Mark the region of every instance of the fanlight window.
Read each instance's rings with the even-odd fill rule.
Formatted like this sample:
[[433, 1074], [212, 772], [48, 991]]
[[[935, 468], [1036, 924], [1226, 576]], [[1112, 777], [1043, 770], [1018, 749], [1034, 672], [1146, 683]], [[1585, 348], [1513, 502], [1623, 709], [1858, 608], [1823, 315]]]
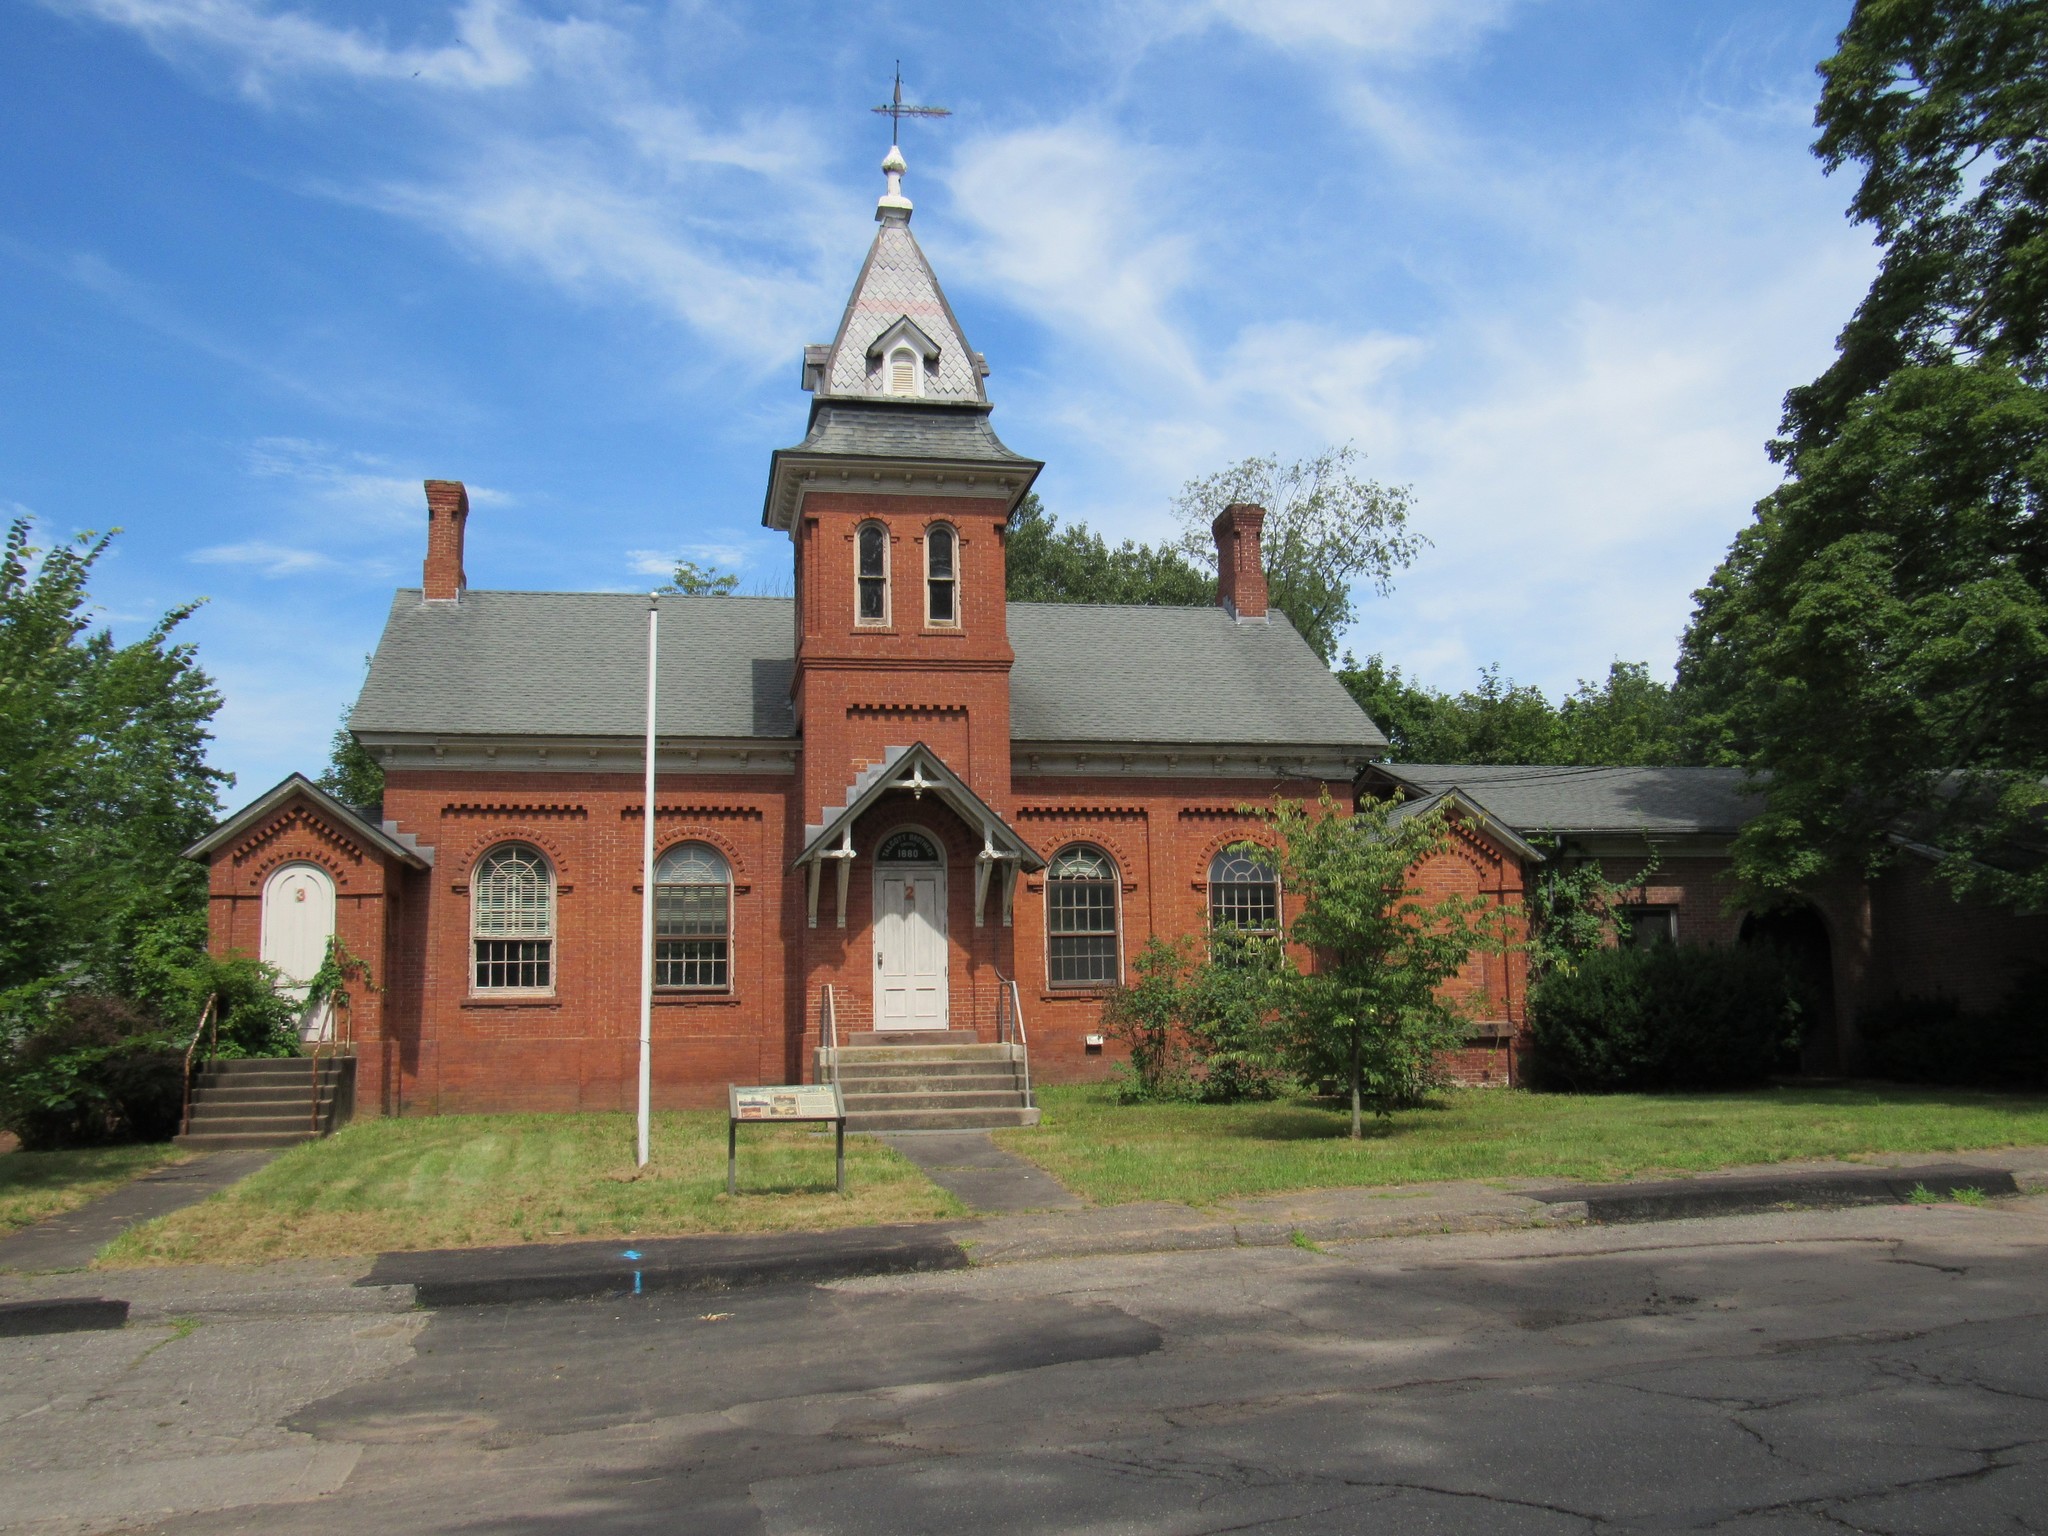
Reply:
[[927, 582], [927, 619], [931, 625], [952, 626], [959, 622], [957, 590], [957, 537], [952, 527], [936, 524], [926, 532]]
[[862, 624], [885, 625], [889, 617], [888, 560], [888, 536], [885, 527], [872, 523], [861, 526], [857, 535], [857, 619]]
[[876, 856], [879, 863], [918, 863], [925, 864], [941, 862], [936, 846], [922, 833], [915, 831], [902, 831], [891, 835], [882, 843]]
[[1051, 862], [1046, 879], [1049, 983], [1054, 986], [1114, 986], [1120, 979], [1118, 919], [1118, 873], [1109, 856], [1097, 848], [1079, 845], [1061, 851]]
[[888, 367], [888, 392], [893, 395], [914, 396], [920, 393], [920, 362], [914, 350], [908, 347], [898, 347], [889, 354]]
[[729, 864], [716, 849], [701, 843], [684, 843], [667, 851], [657, 864], [655, 874], [655, 985], [660, 988], [723, 992], [730, 988], [731, 877]]
[[1268, 862], [1242, 852], [1226, 850], [1217, 854], [1210, 867], [1208, 885], [1210, 918], [1212, 930], [1258, 937], [1277, 936], [1280, 924], [1279, 886], [1276, 873]]
[[505, 844], [488, 852], [480, 863], [472, 887], [473, 982], [477, 991], [546, 991], [552, 987], [552, 948], [554, 936], [554, 880], [548, 860], [537, 850], [524, 844]]

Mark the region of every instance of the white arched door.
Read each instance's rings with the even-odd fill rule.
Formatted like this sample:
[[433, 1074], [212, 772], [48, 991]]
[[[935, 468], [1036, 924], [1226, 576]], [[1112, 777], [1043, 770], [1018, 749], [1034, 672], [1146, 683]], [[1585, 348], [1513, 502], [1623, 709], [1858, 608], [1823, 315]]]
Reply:
[[[335, 929], [336, 901], [334, 883], [326, 871], [315, 865], [300, 863], [283, 866], [271, 876], [264, 890], [261, 933], [261, 959], [285, 976], [291, 993], [303, 1002], [311, 981], [322, 964]], [[323, 1002], [318, 1008], [306, 1010], [300, 1021], [301, 1038], [310, 1042], [331, 1038], [333, 1024], [331, 1003]]]
[[875, 959], [875, 1030], [947, 1030], [949, 1019], [948, 957], [945, 871], [937, 842], [921, 831], [905, 830], [886, 838], [877, 852], [873, 936]]

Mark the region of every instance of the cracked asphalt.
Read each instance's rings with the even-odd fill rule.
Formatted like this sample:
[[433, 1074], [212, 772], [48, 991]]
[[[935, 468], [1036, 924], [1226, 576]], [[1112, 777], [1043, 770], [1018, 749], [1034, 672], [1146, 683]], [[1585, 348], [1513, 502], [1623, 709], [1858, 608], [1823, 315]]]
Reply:
[[1896, 1207], [1692, 1222], [1049, 1261], [807, 1287], [659, 1295], [642, 1301], [392, 1312], [307, 1282], [304, 1315], [237, 1311], [232, 1296], [193, 1320], [143, 1322], [120, 1334], [0, 1341], [0, 1528], [9, 1531], [628, 1533], [1285, 1532], [1996, 1532], [2048, 1530], [2048, 1196], [1979, 1207]]

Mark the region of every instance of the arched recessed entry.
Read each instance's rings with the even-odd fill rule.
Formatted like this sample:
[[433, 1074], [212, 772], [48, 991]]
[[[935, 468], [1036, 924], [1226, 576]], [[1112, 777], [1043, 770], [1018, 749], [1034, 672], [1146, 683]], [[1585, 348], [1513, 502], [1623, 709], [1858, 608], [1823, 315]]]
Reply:
[[[335, 927], [336, 902], [334, 882], [323, 868], [307, 863], [292, 863], [272, 873], [264, 888], [259, 957], [285, 976], [290, 993], [304, 1003], [310, 983], [324, 961]], [[301, 1013], [300, 1038], [310, 1041], [331, 1038], [333, 1024], [331, 1003], [325, 1002]]]
[[1843, 1070], [1839, 1058], [1831, 942], [1824, 920], [1814, 906], [1805, 903], [1744, 916], [1738, 937], [1741, 944], [1767, 948], [1779, 953], [1802, 990], [1811, 1015], [1800, 1038], [1798, 1069], [1805, 1074], [1826, 1075]]
[[875, 857], [873, 942], [875, 961], [874, 1027], [880, 1031], [948, 1029], [949, 1015], [946, 874], [940, 842], [920, 828], [904, 828], [882, 838]]

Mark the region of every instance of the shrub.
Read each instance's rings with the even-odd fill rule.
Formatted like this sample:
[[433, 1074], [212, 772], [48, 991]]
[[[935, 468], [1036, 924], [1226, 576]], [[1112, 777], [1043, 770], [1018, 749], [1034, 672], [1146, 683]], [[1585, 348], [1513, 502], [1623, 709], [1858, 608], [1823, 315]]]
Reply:
[[1869, 1067], [1876, 1075], [1898, 1081], [1953, 1086], [2032, 1088], [2048, 1086], [2048, 1040], [2043, 1039], [2042, 988], [2048, 985], [2048, 974], [2037, 972], [2022, 978], [1996, 1009], [1968, 1010], [1952, 997], [1903, 995], [1862, 1011], [1857, 1020]]
[[1224, 959], [1190, 960], [1190, 941], [1170, 942], [1154, 935], [1131, 963], [1132, 981], [1115, 989], [1104, 1004], [1103, 1027], [1129, 1049], [1129, 1066], [1118, 1068], [1123, 1102], [1232, 1102], [1273, 1097], [1287, 1080], [1275, 1043], [1270, 1017], [1279, 974], [1271, 955], [1234, 950]]
[[176, 1132], [182, 1108], [182, 1051], [148, 1012], [122, 999], [82, 994], [59, 998], [16, 996], [18, 1008], [13, 1014], [5, 1061], [0, 1063], [0, 1122], [17, 1133], [26, 1150], [45, 1150], [131, 1140], [163, 1140]]
[[1101, 1013], [1105, 1031], [1125, 1045], [1130, 1057], [1128, 1067], [1118, 1063], [1119, 1097], [1125, 1102], [1190, 1100], [1196, 1097], [1189, 1042], [1182, 1023], [1182, 1004], [1189, 961], [1185, 947], [1154, 935], [1130, 964], [1131, 980], [1111, 991]]
[[1531, 995], [1529, 1017], [1535, 1048], [1535, 1076], [1542, 1085], [1584, 1091], [1738, 1087], [1762, 1082], [1796, 1043], [1807, 1006], [1781, 962], [1773, 955], [1743, 948], [1655, 945], [1643, 948], [1611, 948], [1585, 957], [1573, 972], [1547, 975]]

